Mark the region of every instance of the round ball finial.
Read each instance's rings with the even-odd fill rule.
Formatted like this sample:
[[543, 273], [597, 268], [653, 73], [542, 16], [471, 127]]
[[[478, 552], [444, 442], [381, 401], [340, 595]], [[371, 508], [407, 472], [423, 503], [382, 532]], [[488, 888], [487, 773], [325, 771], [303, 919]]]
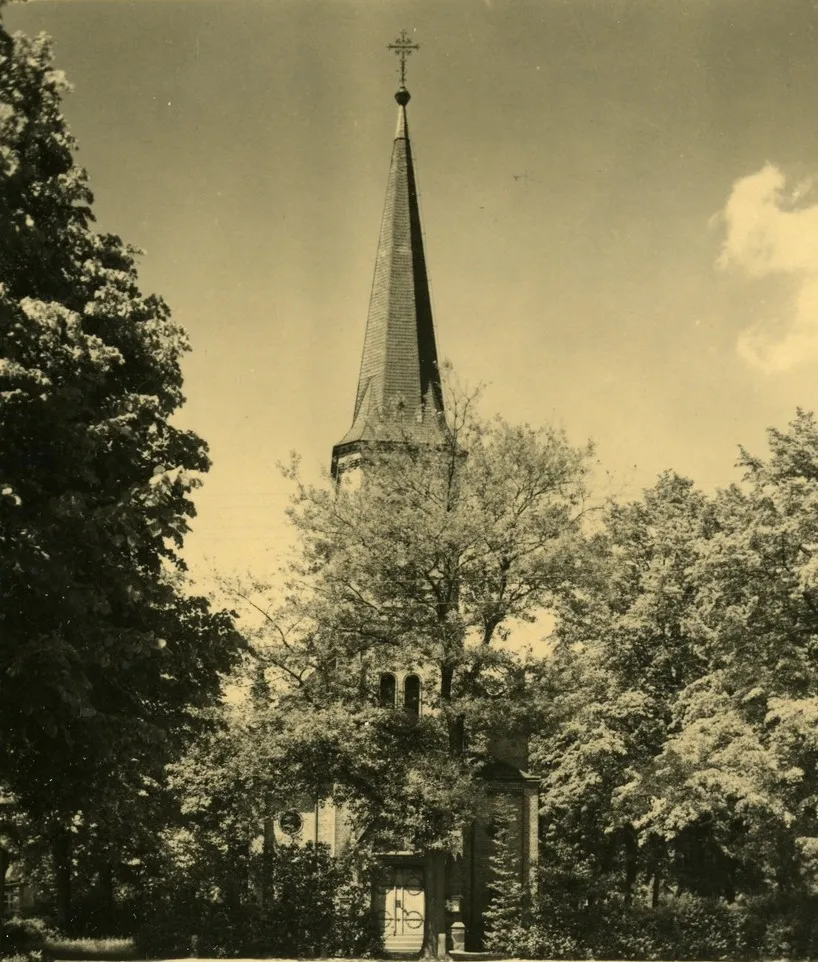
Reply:
[[395, 94], [395, 99], [399, 105], [405, 107], [408, 103], [410, 99], [410, 94], [408, 90], [405, 86], [401, 86]]

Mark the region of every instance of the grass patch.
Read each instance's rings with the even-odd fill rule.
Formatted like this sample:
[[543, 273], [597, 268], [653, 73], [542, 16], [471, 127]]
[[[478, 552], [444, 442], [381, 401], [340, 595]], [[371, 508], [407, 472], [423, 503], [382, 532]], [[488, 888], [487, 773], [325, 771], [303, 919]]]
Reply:
[[130, 962], [138, 957], [132, 939], [122, 938], [79, 938], [75, 939], [58, 937], [47, 939], [44, 946], [46, 954], [53, 959], [68, 962]]

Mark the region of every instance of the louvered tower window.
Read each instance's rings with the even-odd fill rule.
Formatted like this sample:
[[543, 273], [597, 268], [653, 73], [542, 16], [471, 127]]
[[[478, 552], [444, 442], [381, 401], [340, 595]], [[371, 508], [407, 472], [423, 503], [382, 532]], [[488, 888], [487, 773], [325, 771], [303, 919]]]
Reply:
[[380, 675], [379, 692], [379, 702], [382, 708], [394, 708], [396, 703], [397, 688], [395, 675], [390, 672], [385, 672]]
[[415, 674], [409, 674], [404, 681], [404, 710], [411, 716], [417, 719], [420, 715], [421, 697], [421, 682], [419, 676]]

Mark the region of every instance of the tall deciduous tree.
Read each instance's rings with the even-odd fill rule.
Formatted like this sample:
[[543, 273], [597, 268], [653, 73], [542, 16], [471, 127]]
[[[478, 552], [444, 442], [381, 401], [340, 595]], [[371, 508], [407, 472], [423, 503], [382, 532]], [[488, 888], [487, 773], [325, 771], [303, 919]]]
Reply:
[[689, 482], [668, 474], [638, 502], [612, 508], [590, 558], [588, 586], [562, 606], [556, 659], [542, 672], [551, 718], [537, 745], [536, 764], [544, 779], [543, 813], [552, 866], [562, 864], [571, 883], [586, 896], [631, 895], [649, 881], [654, 903], [664, 891], [730, 898], [740, 894], [767, 893], [790, 897], [810, 890], [818, 873], [818, 671], [816, 576], [818, 569], [818, 429], [813, 416], [801, 411], [786, 431], [770, 430], [770, 455], [764, 459], [742, 452], [743, 482], [707, 498]]
[[657, 899], [667, 855], [663, 841], [641, 826], [622, 793], [638, 782], [666, 741], [677, 693], [708, 671], [708, 663], [690, 630], [689, 621], [697, 590], [690, 571], [714, 526], [712, 505], [688, 480], [668, 472], [638, 501], [609, 507], [602, 530], [588, 543], [583, 590], [564, 595], [559, 610], [555, 658], [544, 667], [543, 692], [550, 721], [534, 744], [535, 769], [543, 775], [543, 819], [548, 863], [564, 866], [567, 877], [558, 881], [592, 899], [614, 890], [630, 901], [638, 882], [650, 877]]
[[[818, 753], [818, 426], [813, 415], [800, 410], [786, 430], [769, 430], [769, 455], [760, 458], [742, 450], [740, 464], [745, 470], [744, 482], [721, 493], [717, 499], [719, 528], [693, 571], [700, 587], [693, 626], [711, 663], [708, 678], [687, 696], [673, 758], [684, 762], [686, 779], [676, 790], [674, 812], [687, 805], [703, 770], [714, 768], [720, 773], [703, 793], [710, 811], [732, 827], [728, 845], [759, 886], [787, 894], [812, 881], [818, 868]], [[692, 735], [698, 726], [700, 733], [694, 753]]]
[[73, 143], [59, 108], [66, 82], [54, 68], [48, 39], [11, 35], [0, 25], [0, 617], [0, 780], [30, 812], [53, 823], [66, 898], [69, 835], [64, 829], [77, 811], [91, 807], [114, 812], [113, 799], [136, 795], [190, 726], [190, 709], [219, 697], [221, 673], [231, 668], [238, 647], [231, 620], [182, 590], [180, 548], [194, 510], [190, 495], [209, 463], [204, 441], [170, 421], [183, 401], [180, 358], [188, 343], [160, 297], [143, 295], [138, 286], [134, 252], [117, 237], [92, 230], [91, 196], [85, 172], [73, 162]]
[[[454, 415], [451, 431], [439, 446], [402, 443], [373, 446], [359, 472], [342, 477], [338, 487], [299, 485], [292, 517], [300, 537], [299, 559], [292, 573], [286, 605], [270, 614], [255, 645], [286, 687], [287, 730], [302, 783], [348, 801], [369, 836], [427, 853], [458, 849], [464, 824], [486, 800], [480, 769], [497, 737], [525, 732], [532, 721], [525, 686], [526, 662], [508, 643], [514, 626], [535, 619], [575, 575], [575, 547], [584, 510], [588, 451], [572, 448], [560, 432], [510, 426], [501, 420], [479, 423], [465, 402]], [[382, 672], [417, 672], [423, 682], [421, 718], [386, 704], [378, 681]]]

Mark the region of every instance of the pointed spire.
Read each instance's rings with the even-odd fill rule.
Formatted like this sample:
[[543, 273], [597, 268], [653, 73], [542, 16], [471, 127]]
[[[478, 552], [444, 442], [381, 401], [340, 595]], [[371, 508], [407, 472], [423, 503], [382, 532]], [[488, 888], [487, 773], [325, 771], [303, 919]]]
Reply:
[[443, 432], [443, 401], [418, 201], [418, 194], [406, 114], [410, 95], [403, 83], [395, 95], [398, 106], [398, 117], [389, 173], [352, 426], [333, 450], [332, 471], [337, 475], [340, 462], [358, 454], [366, 443], [410, 441], [433, 443], [440, 440]]

